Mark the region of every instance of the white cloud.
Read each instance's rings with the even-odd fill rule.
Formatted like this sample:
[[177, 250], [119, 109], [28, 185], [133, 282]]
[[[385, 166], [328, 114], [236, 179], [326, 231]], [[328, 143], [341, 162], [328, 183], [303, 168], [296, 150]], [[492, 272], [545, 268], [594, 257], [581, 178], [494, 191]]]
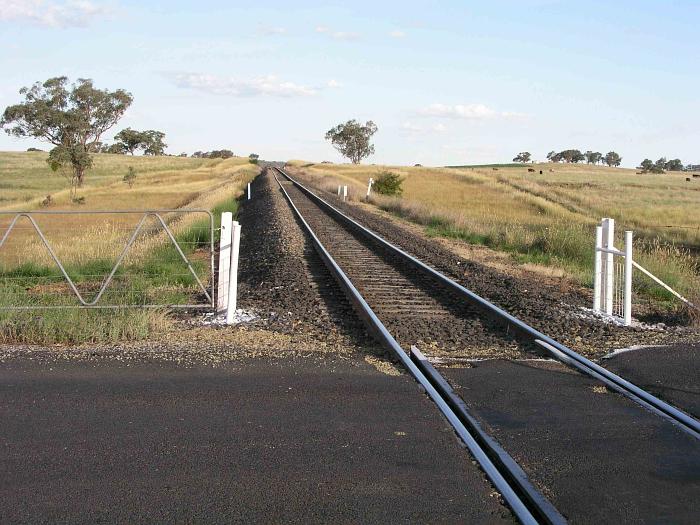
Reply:
[[417, 125], [409, 121], [407, 121], [402, 124], [401, 128], [405, 131], [412, 132], [418, 132], [422, 131], [423, 128], [419, 125]]
[[436, 132], [443, 132], [447, 131], [447, 127], [443, 124], [442, 123], [438, 123], [432, 127], [432, 130]]
[[336, 40], [355, 40], [359, 38], [359, 34], [358, 33], [342, 31], [332, 31], [329, 27], [325, 26], [317, 26], [315, 29], [316, 33], [325, 34]]
[[443, 118], [453, 118], [475, 120], [481, 120], [497, 118], [514, 118], [526, 116], [522, 114], [514, 112], [504, 112], [495, 110], [483, 104], [468, 104], [464, 105], [460, 104], [455, 105], [433, 104], [419, 111], [420, 115]]
[[398, 30], [394, 30], [394, 31], [389, 32], [389, 36], [393, 38], [404, 38], [406, 35], [406, 33], [402, 31]]
[[214, 75], [183, 73], [174, 76], [175, 85], [181, 88], [193, 89], [219, 95], [226, 95], [238, 97], [270, 96], [283, 97], [312, 96], [317, 94], [317, 90], [310, 87], [280, 80], [272, 75], [247, 79], [242, 79], [231, 77], [223, 77]]
[[286, 28], [280, 27], [260, 27], [258, 31], [261, 34], [274, 36], [275, 35], [283, 35], [287, 32]]
[[334, 89], [335, 88], [339, 88], [343, 87], [343, 84], [339, 82], [334, 79], [331, 79], [326, 83], [326, 87]]
[[0, 21], [27, 21], [40, 25], [57, 28], [76, 27], [81, 27], [85, 26], [94, 19], [109, 15], [111, 10], [103, 4], [93, 2], [89, 0], [67, 0], [63, 1], [43, 0], [0, 0]]

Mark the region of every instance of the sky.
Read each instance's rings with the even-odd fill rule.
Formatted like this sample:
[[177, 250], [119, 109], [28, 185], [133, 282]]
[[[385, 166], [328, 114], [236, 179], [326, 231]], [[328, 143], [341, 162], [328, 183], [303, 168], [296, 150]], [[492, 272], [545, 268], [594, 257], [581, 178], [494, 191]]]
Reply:
[[[164, 130], [170, 153], [227, 148], [242, 156], [254, 152], [269, 160], [298, 159], [340, 161], [341, 157], [324, 138], [326, 130], [349, 119], [372, 120], [380, 127], [373, 140], [377, 151], [366, 163], [444, 165], [508, 162], [520, 151], [530, 151], [535, 159], [544, 159], [548, 151], [572, 148], [622, 154], [624, 166], [636, 166], [644, 158], [681, 158], [684, 163], [700, 164], [700, 1], [595, 1], [515, 0], [419, 2], [367, 1], [181, 1], [157, 2], [121, 0], [0, 0], [0, 110], [21, 100], [18, 89], [52, 77], [91, 78], [99, 89], [127, 89], [135, 100], [121, 121], [106, 134], [107, 143], [123, 127]], [[23, 150], [29, 147], [49, 147], [37, 141], [17, 139], [0, 132], [0, 150]]]

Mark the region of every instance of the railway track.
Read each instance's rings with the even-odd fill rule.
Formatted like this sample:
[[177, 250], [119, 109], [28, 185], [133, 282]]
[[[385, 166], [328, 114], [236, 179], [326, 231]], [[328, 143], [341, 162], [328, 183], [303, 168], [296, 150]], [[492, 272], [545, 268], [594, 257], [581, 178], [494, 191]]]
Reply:
[[274, 168], [278, 184], [311, 239], [322, 260], [340, 284], [355, 308], [376, 338], [400, 360], [438, 406], [520, 521], [524, 523], [564, 523], [565, 519], [532, 484], [519, 466], [481, 427], [446, 381], [432, 366], [417, 346], [428, 347], [437, 343], [444, 350], [458, 347], [477, 334], [480, 340], [512, 352], [534, 352], [544, 353], [566, 365], [603, 383], [608, 388], [619, 393], [661, 417], [696, 439], [700, 439], [700, 422], [683, 412], [562, 345], [389, 243], [341, 212], [279, 168]]

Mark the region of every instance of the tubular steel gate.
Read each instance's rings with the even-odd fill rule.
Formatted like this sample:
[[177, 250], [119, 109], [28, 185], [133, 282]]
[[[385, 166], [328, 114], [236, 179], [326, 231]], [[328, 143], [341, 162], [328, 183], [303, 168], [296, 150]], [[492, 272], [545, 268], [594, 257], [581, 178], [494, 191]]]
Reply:
[[0, 211], [0, 310], [68, 308], [93, 308], [158, 307], [215, 309], [214, 246], [214, 219], [212, 213], [203, 209], [158, 209], [141, 211], [129, 210], [79, 211]]

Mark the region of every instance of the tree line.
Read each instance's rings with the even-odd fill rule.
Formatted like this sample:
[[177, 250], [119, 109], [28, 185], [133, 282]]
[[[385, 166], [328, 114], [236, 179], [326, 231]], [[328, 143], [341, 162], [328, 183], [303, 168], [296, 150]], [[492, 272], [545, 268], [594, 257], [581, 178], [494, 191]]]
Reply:
[[[570, 163], [579, 163], [584, 161], [588, 164], [606, 164], [612, 167], [616, 167], [621, 164], [622, 158], [617, 152], [611, 151], [604, 155], [600, 152], [596, 152], [589, 150], [584, 153], [577, 149], [567, 149], [559, 152], [550, 151], [546, 157], [549, 162], [557, 163], [561, 162]], [[532, 157], [530, 152], [525, 151], [519, 153], [513, 158], [513, 162], [527, 163], [532, 161]]]

